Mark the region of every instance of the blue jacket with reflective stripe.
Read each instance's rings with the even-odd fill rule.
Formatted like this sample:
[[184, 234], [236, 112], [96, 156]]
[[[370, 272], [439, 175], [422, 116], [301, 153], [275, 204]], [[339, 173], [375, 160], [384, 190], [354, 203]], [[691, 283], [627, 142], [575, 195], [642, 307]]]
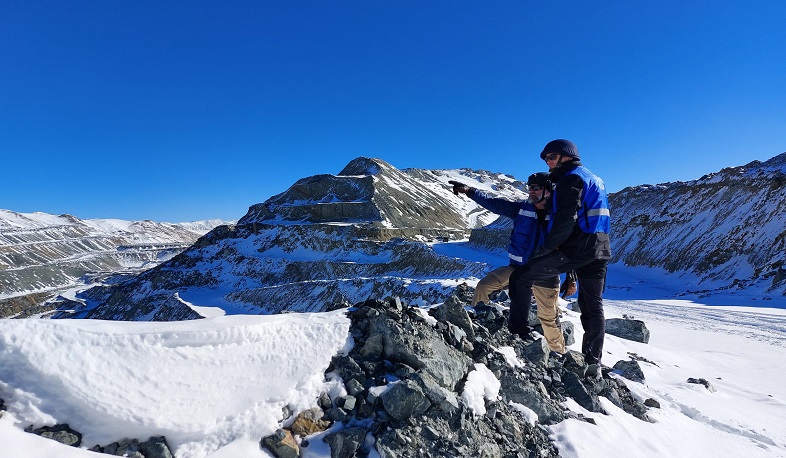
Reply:
[[608, 201], [603, 181], [585, 168], [577, 161], [564, 163], [550, 172], [550, 177], [555, 186], [552, 196], [552, 208], [547, 237], [544, 243], [544, 250], [549, 251], [558, 249], [573, 261], [590, 261], [594, 259], [611, 259], [611, 254], [609, 236], [610, 222]]
[[[475, 190], [473, 194], [468, 197], [483, 207], [494, 213], [513, 218], [513, 228], [507, 249], [511, 264], [519, 265], [525, 264], [535, 248], [543, 244], [546, 233], [545, 224], [541, 224], [538, 220], [537, 208], [528, 201], [515, 202], [500, 198], [493, 198], [481, 191]], [[549, 219], [546, 214], [545, 219]]]
[[[577, 211], [577, 222], [581, 230], [586, 233], [609, 233], [610, 229], [610, 213], [605, 185], [601, 179], [582, 166], [578, 166], [564, 175], [577, 175], [583, 181], [583, 189], [581, 195], [581, 204]], [[558, 193], [555, 192], [552, 201], [552, 212], [556, 212]], [[552, 226], [551, 220], [549, 224], [549, 230]]]

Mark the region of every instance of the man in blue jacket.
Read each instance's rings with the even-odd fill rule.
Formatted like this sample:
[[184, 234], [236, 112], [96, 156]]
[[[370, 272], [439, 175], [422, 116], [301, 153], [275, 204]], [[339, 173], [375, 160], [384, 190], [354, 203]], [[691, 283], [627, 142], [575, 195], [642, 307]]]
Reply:
[[[489, 303], [488, 293], [508, 287], [510, 275], [516, 267], [524, 265], [534, 250], [542, 244], [545, 238], [549, 216], [547, 205], [552, 186], [548, 173], [540, 172], [530, 176], [527, 182], [529, 195], [528, 200], [521, 202], [491, 197], [483, 192], [454, 181], [448, 182], [454, 185], [454, 194], [463, 193], [483, 207], [497, 214], [507, 216], [513, 219], [514, 225], [507, 249], [511, 264], [493, 270], [482, 279], [476, 287], [472, 305], [482, 302]], [[536, 281], [531, 290], [537, 301], [537, 315], [541, 322], [546, 340], [551, 350], [561, 354], [565, 353], [565, 342], [558, 320], [559, 276], [555, 275]], [[511, 333], [518, 335], [525, 339], [530, 339], [532, 330], [529, 325], [531, 298], [525, 301], [520, 301], [510, 308], [509, 327]]]
[[528, 262], [514, 270], [510, 279], [511, 306], [529, 301], [532, 286], [543, 279], [575, 269], [578, 280], [578, 302], [581, 312], [581, 320], [584, 331], [582, 350], [589, 368], [586, 373], [590, 376], [599, 376], [605, 332], [605, 321], [602, 299], [605, 282], [607, 264], [611, 257], [609, 237], [610, 217], [606, 190], [603, 181], [582, 165], [576, 145], [567, 140], [559, 139], [549, 142], [539, 156], [549, 165], [551, 179], [555, 187], [552, 195], [551, 212], [547, 235], [542, 246], [535, 249]]

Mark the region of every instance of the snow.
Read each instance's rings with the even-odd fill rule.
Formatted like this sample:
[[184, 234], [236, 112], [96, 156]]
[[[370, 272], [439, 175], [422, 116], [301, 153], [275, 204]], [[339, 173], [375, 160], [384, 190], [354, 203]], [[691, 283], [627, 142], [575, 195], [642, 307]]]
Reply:
[[[179, 457], [204, 457], [236, 441], [258, 441], [278, 428], [284, 406], [289, 405], [297, 411], [315, 406], [318, 394], [329, 389], [323, 373], [334, 354], [347, 348], [350, 343], [348, 320], [341, 311], [317, 314], [294, 314], [271, 316], [230, 316], [183, 322], [115, 322], [84, 320], [0, 320], [0, 393], [18, 426], [5, 418], [0, 430], [3, 444], [13, 438], [18, 427], [68, 422], [72, 428], [83, 433], [85, 446], [105, 445], [126, 437], [146, 438], [164, 434]], [[52, 456], [31, 451], [16, 456]], [[59, 456], [75, 456], [66, 447]]]
[[485, 400], [496, 400], [499, 395], [499, 391], [501, 386], [500, 382], [485, 364], [476, 363], [473, 370], [468, 374], [462, 394], [462, 399], [465, 403], [475, 415], [483, 415], [486, 413]]
[[[9, 409], [0, 420], [0, 456], [41, 458], [55, 456], [66, 458], [96, 456], [83, 449], [76, 449], [21, 431], [26, 427], [67, 423], [84, 434], [83, 448], [131, 437], [143, 440], [155, 435], [164, 435], [178, 458], [271, 456], [259, 448], [259, 440], [285, 424], [281, 408], [288, 405], [296, 412], [315, 406], [319, 392], [341, 393], [344, 387], [324, 373], [333, 355], [350, 350], [349, 321], [342, 311], [308, 314], [211, 316], [209, 299], [189, 305], [210, 318], [184, 322], [119, 322], [84, 320], [0, 320], [0, 395]], [[611, 268], [605, 304], [607, 318], [627, 315], [644, 321], [651, 333], [648, 345], [606, 335], [603, 362], [610, 366], [635, 354], [650, 362], [640, 361], [645, 383], [622, 379], [639, 400], [655, 399], [662, 407], [649, 409], [650, 423], [635, 418], [600, 398], [609, 415], [587, 412], [569, 398], [564, 406], [591, 419], [597, 424], [571, 419], [546, 427], [562, 456], [583, 458], [672, 456], [677, 457], [714, 456], [786, 457], [786, 366], [786, 307], [776, 300], [762, 301], [751, 295], [715, 295], [711, 304], [699, 298], [675, 299], [672, 293], [683, 288], [674, 277], [652, 269]], [[477, 415], [484, 414], [488, 400], [499, 397], [499, 383], [486, 366], [476, 365], [465, 382], [461, 400]], [[331, 453], [318, 435], [304, 451], [306, 458], [327, 458]], [[577, 342], [569, 348], [579, 351], [582, 333], [578, 312], [567, 310], [563, 319], [575, 324]], [[467, 255], [469, 251], [460, 243], [434, 245], [445, 254]], [[507, 347], [497, 349], [513, 367], [522, 363]], [[524, 405], [512, 405], [532, 424], [538, 417]], [[686, 381], [690, 378], [708, 379], [716, 391]]]

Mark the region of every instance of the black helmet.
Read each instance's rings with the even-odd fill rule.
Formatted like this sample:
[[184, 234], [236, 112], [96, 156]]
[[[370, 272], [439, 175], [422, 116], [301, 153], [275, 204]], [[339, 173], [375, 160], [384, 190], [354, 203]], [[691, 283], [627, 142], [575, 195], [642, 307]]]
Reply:
[[570, 157], [576, 160], [580, 160], [577, 146], [571, 141], [563, 139], [556, 139], [548, 143], [544, 148], [540, 154], [540, 157], [543, 161], [549, 154], [556, 153], [561, 155]]
[[546, 189], [550, 191], [552, 190], [552, 183], [550, 179], [550, 174], [546, 172], [538, 172], [529, 176], [527, 181], [527, 185], [539, 185]]

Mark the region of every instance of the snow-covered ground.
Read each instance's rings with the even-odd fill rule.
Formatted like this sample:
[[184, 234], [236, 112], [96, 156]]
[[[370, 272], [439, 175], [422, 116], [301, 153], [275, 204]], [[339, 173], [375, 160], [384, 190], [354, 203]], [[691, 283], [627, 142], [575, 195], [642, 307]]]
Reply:
[[[323, 373], [333, 355], [352, 346], [348, 320], [343, 312], [262, 316], [223, 316], [188, 322], [145, 323], [80, 320], [0, 320], [0, 394], [10, 410], [0, 420], [0, 457], [89, 457], [95, 454], [23, 432], [24, 426], [64, 423], [85, 434], [84, 445], [105, 444], [127, 437], [145, 438], [164, 434], [178, 457], [235, 457], [270, 456], [258, 446], [259, 439], [280, 427], [283, 407], [288, 404], [298, 411], [315, 405], [319, 391], [337, 392], [336, 382], [325, 381]], [[767, 457], [786, 456], [786, 370], [782, 363], [786, 355], [786, 310], [740, 307], [728, 308], [648, 300], [607, 300], [606, 307], [609, 318], [628, 314], [645, 321], [652, 334], [649, 345], [607, 336], [604, 363], [611, 365], [633, 352], [655, 364], [641, 363], [646, 383], [625, 382], [639, 398], [656, 398], [662, 408], [649, 410], [653, 423], [640, 421], [603, 400], [609, 415], [587, 412], [571, 401], [567, 406], [594, 419], [597, 425], [570, 419], [548, 428], [562, 455], [579, 457], [726, 456]], [[317, 437], [303, 451], [305, 457], [329, 457], [330, 451]], [[717, 391], [711, 392], [701, 385], [686, 383], [689, 377], [707, 379]], [[566, 318], [576, 324], [578, 342], [582, 335], [577, 313], [568, 310]]]
[[[325, 380], [324, 373], [333, 355], [352, 347], [348, 320], [343, 311], [313, 314], [252, 315], [221, 315], [222, 308], [214, 307], [204, 320], [181, 322], [117, 322], [82, 320], [0, 320], [0, 395], [9, 409], [0, 420], [0, 457], [92, 457], [97, 455], [24, 432], [24, 427], [65, 423], [84, 434], [83, 446], [104, 445], [129, 437], [142, 439], [163, 434], [179, 458], [209, 457], [216, 458], [271, 456], [259, 447], [259, 439], [280, 428], [285, 405], [297, 411], [315, 406], [319, 392], [338, 394], [342, 389], [338, 382]], [[713, 456], [786, 457], [786, 345], [786, 306], [783, 299], [760, 300], [756, 294], [737, 297], [717, 295], [704, 302], [699, 298], [675, 300], [674, 292], [684, 288], [674, 278], [654, 270], [626, 269], [615, 265], [609, 272], [605, 304], [608, 318], [629, 315], [644, 321], [652, 334], [647, 345], [607, 335], [604, 362], [610, 366], [634, 353], [653, 363], [640, 362], [647, 382], [624, 381], [641, 400], [654, 398], [662, 407], [650, 409], [651, 424], [632, 417], [601, 398], [608, 415], [588, 412], [570, 400], [567, 407], [595, 420], [597, 425], [570, 419], [548, 428], [563, 457], [690, 457]], [[462, 398], [476, 413], [483, 414], [483, 398], [495, 395], [491, 372], [476, 368], [466, 385]], [[464, 243], [435, 244], [433, 248], [442, 254], [487, 262], [492, 266], [506, 262], [504, 253], [478, 252]], [[303, 451], [305, 458], [330, 457], [329, 448], [316, 436]], [[575, 323], [577, 343], [570, 347], [579, 351], [582, 332], [578, 313], [568, 310], [564, 318]], [[690, 378], [706, 378], [716, 391], [686, 381]], [[197, 307], [219, 306], [202, 300]], [[526, 419], [535, 414], [522, 406]], [[510, 357], [511, 364], [522, 363]]]

